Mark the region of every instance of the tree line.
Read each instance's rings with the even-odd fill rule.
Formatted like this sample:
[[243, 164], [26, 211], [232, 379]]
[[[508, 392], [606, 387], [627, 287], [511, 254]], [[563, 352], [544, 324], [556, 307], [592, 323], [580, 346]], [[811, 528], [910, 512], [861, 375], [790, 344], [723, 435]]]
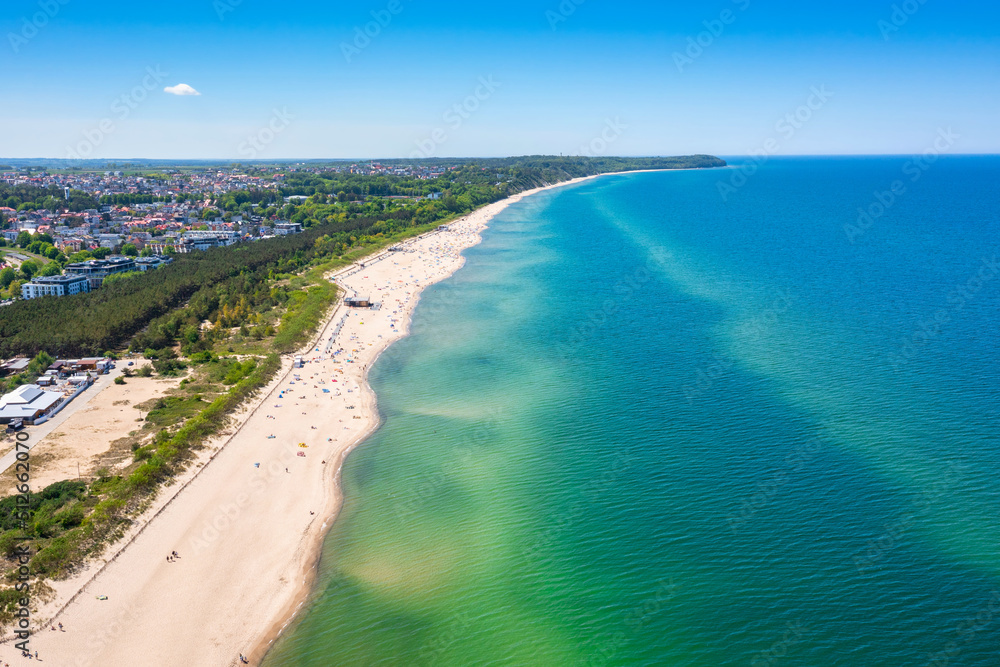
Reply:
[[19, 212], [41, 210], [56, 210], [67, 209], [72, 212], [78, 212], [99, 207], [97, 201], [91, 196], [84, 192], [76, 190], [70, 190], [70, 198], [66, 200], [64, 190], [56, 186], [14, 185], [0, 183], [0, 205], [14, 209]]
[[[284, 302], [288, 294], [268, 287], [274, 274], [294, 273], [321, 255], [339, 255], [381, 236], [460, 215], [526, 189], [588, 175], [612, 171], [721, 166], [725, 162], [707, 155], [682, 158], [562, 158], [545, 156], [471, 161], [419, 187], [441, 188], [442, 199], [424, 199], [404, 205], [396, 200], [343, 203], [314, 192], [303, 205], [285, 205], [282, 210], [294, 222], [301, 222], [306, 229], [304, 233], [177, 256], [173, 263], [157, 270], [111, 282], [96, 291], [69, 296], [32, 299], [0, 308], [0, 357], [35, 354], [42, 349], [58, 355], [90, 355], [124, 347], [132, 341], [134, 349], [159, 349], [172, 344], [205, 320], [228, 327], [254, 325], [254, 315]], [[342, 184], [351, 180], [333, 173], [323, 179]], [[249, 200], [266, 201], [263, 193], [249, 193]]]

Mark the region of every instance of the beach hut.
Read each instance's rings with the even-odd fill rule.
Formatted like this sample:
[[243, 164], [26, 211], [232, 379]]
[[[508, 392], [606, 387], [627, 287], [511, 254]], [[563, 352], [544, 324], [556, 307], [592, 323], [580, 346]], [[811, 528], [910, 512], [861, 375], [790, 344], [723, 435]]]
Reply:
[[369, 297], [356, 295], [356, 296], [345, 298], [345, 304], [347, 307], [360, 308], [369, 308], [373, 305]]

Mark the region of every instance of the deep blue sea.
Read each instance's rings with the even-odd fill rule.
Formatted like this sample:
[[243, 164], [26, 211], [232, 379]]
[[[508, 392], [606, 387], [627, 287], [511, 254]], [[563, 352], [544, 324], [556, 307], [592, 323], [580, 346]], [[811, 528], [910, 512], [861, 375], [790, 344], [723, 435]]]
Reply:
[[1000, 666], [1000, 157], [952, 157], [920, 163], [906, 157], [773, 159], [754, 168], [614, 175], [532, 196], [497, 216], [462, 270], [424, 293], [409, 337], [389, 350], [372, 371], [385, 424], [348, 459], [344, 471], [345, 505], [326, 542], [319, 584], [309, 609], [269, 655], [269, 667], [373, 665]]

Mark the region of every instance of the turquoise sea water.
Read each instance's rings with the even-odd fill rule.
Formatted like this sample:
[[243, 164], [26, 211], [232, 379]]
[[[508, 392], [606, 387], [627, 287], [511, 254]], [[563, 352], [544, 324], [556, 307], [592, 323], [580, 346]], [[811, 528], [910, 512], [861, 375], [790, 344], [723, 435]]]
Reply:
[[[733, 170], [614, 175], [532, 197], [499, 215], [460, 273], [424, 292], [411, 335], [386, 353], [372, 371], [385, 425], [344, 466], [345, 506], [326, 543], [319, 584], [310, 608], [268, 656], [268, 667], [381, 665], [1000, 665], [1000, 268], [1000, 158], [949, 156], [922, 170], [903, 158], [785, 159], [765, 163], [724, 199], [717, 184], [732, 183]], [[885, 213], [857, 225], [859, 206], [878, 214], [879, 197]], [[891, 202], [883, 193], [898, 179], [907, 188]]]

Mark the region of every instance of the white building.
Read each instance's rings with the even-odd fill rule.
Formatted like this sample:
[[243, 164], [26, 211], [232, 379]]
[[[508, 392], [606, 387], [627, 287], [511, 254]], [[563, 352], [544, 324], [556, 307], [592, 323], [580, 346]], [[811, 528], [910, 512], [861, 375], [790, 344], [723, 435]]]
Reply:
[[114, 248], [122, 243], [122, 236], [117, 234], [97, 234], [96, 237], [99, 243], [100, 247], [109, 248]]
[[98, 289], [107, 276], [117, 273], [134, 272], [136, 268], [134, 259], [129, 257], [114, 256], [104, 260], [90, 260], [83, 262], [68, 264], [64, 267], [65, 275], [82, 276], [88, 279], [90, 290]]
[[31, 421], [49, 412], [59, 404], [63, 397], [62, 393], [45, 391], [34, 385], [23, 385], [0, 398], [0, 423], [7, 423], [14, 419], [22, 419], [26, 421]]
[[205, 250], [215, 247], [225, 247], [236, 243], [238, 239], [236, 232], [230, 231], [213, 231], [196, 230], [183, 233], [183, 240], [189, 243], [194, 250]]
[[22, 285], [22, 298], [29, 299], [47, 296], [64, 296], [90, 291], [90, 284], [88, 278], [82, 275], [60, 275], [56, 276], [35, 277], [31, 282]]
[[144, 272], [158, 268], [166, 264], [174, 262], [172, 258], [158, 255], [147, 257], [140, 257], [135, 259], [135, 264], [137, 269]]
[[278, 222], [274, 224], [274, 232], [278, 235], [286, 235], [300, 233], [302, 232], [302, 225], [298, 223], [286, 222]]

